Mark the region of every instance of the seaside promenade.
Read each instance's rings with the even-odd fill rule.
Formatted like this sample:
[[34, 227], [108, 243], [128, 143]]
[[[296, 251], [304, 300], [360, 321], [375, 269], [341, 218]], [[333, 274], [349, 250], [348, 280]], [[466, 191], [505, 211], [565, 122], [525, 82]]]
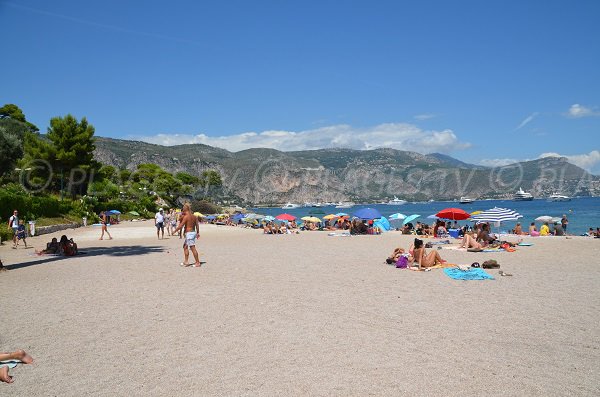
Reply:
[[[595, 396], [600, 394], [600, 240], [589, 238], [525, 238], [535, 244], [515, 252], [471, 253], [442, 248], [441, 255], [451, 263], [466, 264], [495, 258], [512, 277], [499, 277], [497, 269], [488, 271], [496, 280], [453, 281], [439, 268], [426, 273], [401, 270], [382, 263], [396, 246], [407, 248], [413, 238], [392, 232], [379, 236], [330, 237], [324, 232], [306, 232], [296, 235], [265, 235], [255, 230], [201, 224], [198, 246], [204, 265], [200, 268], [181, 268], [183, 240], [173, 237], [157, 240], [153, 221], [126, 223], [109, 228], [114, 240], [99, 241], [100, 229], [92, 227], [66, 231], [86, 254], [68, 258], [34, 256], [34, 249], [12, 249], [9, 243], [0, 246], [0, 257], [9, 270], [0, 274], [1, 319], [0, 324], [0, 352], [23, 348], [35, 358], [35, 364], [13, 368], [14, 384], [0, 384], [1, 396], [229, 396], [316, 395], [363, 396], [367, 395], [448, 396]], [[57, 234], [29, 238], [27, 243], [39, 249]]]

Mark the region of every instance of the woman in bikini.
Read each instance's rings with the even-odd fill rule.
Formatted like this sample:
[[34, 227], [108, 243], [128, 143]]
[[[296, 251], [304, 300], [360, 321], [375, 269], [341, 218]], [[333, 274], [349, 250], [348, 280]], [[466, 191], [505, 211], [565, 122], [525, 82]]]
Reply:
[[423, 240], [419, 239], [414, 239], [414, 245], [413, 254], [414, 260], [418, 265], [419, 271], [423, 268], [428, 268], [443, 263], [444, 261], [439, 255], [438, 251], [432, 251], [427, 253], [423, 245]]

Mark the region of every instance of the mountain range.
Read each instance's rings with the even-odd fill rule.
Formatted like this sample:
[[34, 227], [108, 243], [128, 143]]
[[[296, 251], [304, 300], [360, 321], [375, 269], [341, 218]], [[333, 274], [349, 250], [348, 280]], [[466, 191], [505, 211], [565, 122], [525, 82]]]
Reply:
[[170, 172], [184, 171], [197, 176], [208, 169], [220, 172], [223, 181], [220, 196], [232, 202], [246, 205], [315, 202], [380, 202], [396, 197], [409, 201], [450, 200], [466, 196], [477, 199], [486, 198], [510, 198], [520, 187], [538, 197], [546, 197], [556, 192], [572, 196], [600, 196], [600, 176], [595, 176], [559, 157], [549, 157], [493, 168], [469, 164], [440, 153], [425, 155], [413, 152], [390, 149], [359, 150], [345, 149], [328, 149], [283, 152], [274, 149], [258, 148], [234, 152], [201, 144], [190, 144], [174, 146], [164, 146], [143, 142], [96, 137], [95, 159], [104, 164], [133, 170], [141, 163], [155, 163]]

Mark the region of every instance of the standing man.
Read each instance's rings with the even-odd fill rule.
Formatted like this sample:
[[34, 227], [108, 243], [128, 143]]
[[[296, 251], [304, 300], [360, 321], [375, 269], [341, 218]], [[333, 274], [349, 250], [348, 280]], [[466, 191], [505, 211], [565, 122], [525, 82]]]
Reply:
[[157, 238], [160, 239], [161, 237], [160, 233], [162, 232], [162, 239], [164, 239], [164, 226], [165, 218], [164, 213], [162, 207], [161, 209], [160, 207], [159, 212], [156, 213], [155, 218], [155, 225], [157, 229]]
[[187, 267], [191, 265], [188, 263], [189, 255], [189, 248], [192, 252], [195, 260], [193, 267], [200, 267], [201, 265], [196, 247], [196, 241], [199, 231], [199, 225], [197, 217], [192, 214], [190, 203], [185, 203], [183, 207], [182, 217], [178, 226], [174, 231], [177, 232], [184, 228], [185, 236], [185, 240], [183, 245], [184, 255], [184, 262], [180, 265]]
[[16, 209], [13, 211], [13, 215], [9, 218], [8, 222], [8, 226], [13, 232], [13, 248], [16, 249], [17, 247], [17, 240], [18, 229], [19, 223], [18, 212]]
[[561, 221], [561, 225], [565, 235], [567, 234], [568, 219], [567, 218], [566, 214], [563, 214]]

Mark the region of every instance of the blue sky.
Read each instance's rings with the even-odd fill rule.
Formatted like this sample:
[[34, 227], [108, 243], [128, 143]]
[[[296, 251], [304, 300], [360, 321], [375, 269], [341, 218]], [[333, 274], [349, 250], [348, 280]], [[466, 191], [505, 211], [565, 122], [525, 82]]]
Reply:
[[98, 2], [13, 0], [0, 2], [0, 32], [4, 38], [0, 103], [15, 103], [23, 109], [29, 120], [45, 131], [51, 117], [70, 113], [78, 117], [86, 116], [96, 129], [96, 135], [169, 144], [199, 142], [236, 150], [257, 146], [289, 150], [339, 146], [362, 149], [385, 146], [425, 153], [439, 151], [468, 162], [492, 165], [553, 154], [568, 155], [572, 162], [600, 174], [600, 1], [317, 1], [106, 1]]

